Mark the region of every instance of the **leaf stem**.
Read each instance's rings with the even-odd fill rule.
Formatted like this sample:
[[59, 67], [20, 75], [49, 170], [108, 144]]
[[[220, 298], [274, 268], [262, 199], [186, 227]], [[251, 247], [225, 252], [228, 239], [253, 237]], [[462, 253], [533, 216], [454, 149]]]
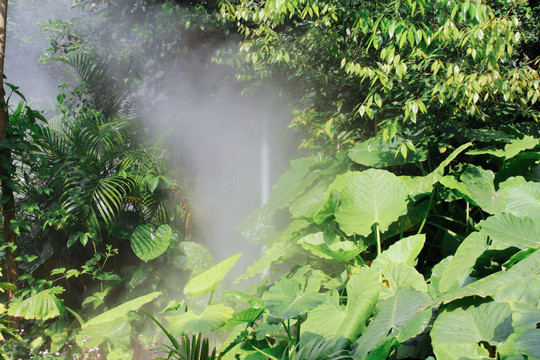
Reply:
[[376, 237], [377, 243], [377, 255], [380, 255], [382, 251], [381, 241], [380, 234], [379, 224], [377, 223], [373, 226], [375, 226]]
[[433, 190], [430, 195], [429, 204], [421, 224], [417, 233], [418, 234], [420, 234], [422, 231], [426, 223], [428, 215], [432, 205], [433, 201], [434, 193], [435, 191]]
[[211, 302], [213, 297], [214, 291], [216, 289], [212, 289], [212, 291], [211, 291], [208, 303], [209, 306]]

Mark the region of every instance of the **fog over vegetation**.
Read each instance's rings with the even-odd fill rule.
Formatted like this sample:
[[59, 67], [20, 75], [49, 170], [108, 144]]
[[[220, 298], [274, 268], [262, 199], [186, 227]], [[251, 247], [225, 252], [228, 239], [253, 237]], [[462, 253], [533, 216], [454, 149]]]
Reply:
[[[38, 359], [327, 360], [470, 359], [535, 360], [540, 352], [540, 105], [540, 7], [537, 1], [468, 0], [346, 1], [320, 0], [131, 0], [11, 0], [7, 12], [4, 70], [7, 107], [0, 108], [0, 181], [2, 211], [0, 253], [0, 356], [5, 359]], [[0, 0], [0, 11], [9, 2]]]

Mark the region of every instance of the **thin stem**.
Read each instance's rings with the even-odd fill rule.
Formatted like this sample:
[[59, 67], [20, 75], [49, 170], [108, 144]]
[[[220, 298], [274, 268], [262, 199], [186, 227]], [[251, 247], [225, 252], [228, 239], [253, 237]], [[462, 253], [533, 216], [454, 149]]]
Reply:
[[380, 255], [382, 251], [381, 241], [380, 234], [379, 224], [377, 223], [373, 226], [375, 226], [376, 237], [377, 243], [377, 255]]
[[208, 305], [210, 305], [214, 292], [215, 289], [212, 289], [208, 303]]
[[[286, 325], [284, 321], [282, 321], [282, 324], [288, 336], [289, 341], [292, 342], [292, 336], [291, 336], [289, 327]], [[287, 323], [289, 323], [289, 320], [287, 320]]]
[[299, 344], [300, 340], [300, 316], [297, 317], [296, 326], [296, 344]]
[[473, 228], [470, 224], [464, 223], [458, 220], [454, 219], [450, 217], [445, 216], [436, 214], [432, 214], [432, 216], [440, 218], [454, 223], [457, 224], [461, 225], [466, 228], [470, 230], [474, 230], [474, 226]]
[[429, 204], [421, 224], [417, 233], [418, 234], [420, 234], [422, 231], [426, 223], [429, 212], [431, 209], [432, 204], [434, 195], [434, 191], [432, 191], [430, 195]]
[[430, 225], [440, 229], [455, 237], [461, 237], [458, 234], [436, 223], [430, 222], [431, 221], [426, 221], [426, 223], [428, 223]]

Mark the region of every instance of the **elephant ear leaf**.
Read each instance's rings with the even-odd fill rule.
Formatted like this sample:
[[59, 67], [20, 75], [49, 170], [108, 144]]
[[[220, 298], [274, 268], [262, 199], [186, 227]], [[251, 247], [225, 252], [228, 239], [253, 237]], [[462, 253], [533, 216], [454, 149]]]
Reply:
[[219, 263], [191, 279], [186, 285], [184, 289], [184, 294], [189, 297], [193, 298], [215, 289], [218, 284], [224, 278], [234, 265], [242, 254], [239, 253]]
[[397, 221], [399, 217], [407, 213], [407, 198], [410, 192], [407, 184], [398, 177], [387, 171], [375, 169], [371, 169], [361, 172], [347, 173], [336, 178], [335, 182], [339, 182], [342, 176], [347, 176], [348, 181], [340, 191], [340, 202], [335, 211], [334, 215], [341, 229], [346, 233], [367, 236], [372, 232], [372, 225], [378, 224], [382, 232], [386, 231], [391, 224]]
[[392, 338], [396, 338], [400, 341], [404, 341], [415, 336], [424, 330], [431, 318], [431, 310], [427, 310], [421, 311], [421, 307], [427, 303], [430, 299], [429, 295], [412, 289], [403, 289], [398, 291], [391, 297], [380, 301], [377, 307], [378, 310], [375, 317], [369, 324], [365, 332], [355, 343], [355, 347], [354, 358], [363, 359], [371, 352], [384, 343]]
[[311, 291], [305, 291], [301, 283], [295, 279], [286, 278], [282, 278], [273, 285], [269, 290], [264, 293], [262, 298], [270, 314], [281, 319], [289, 319], [297, 317], [318, 306], [325, 301], [326, 295]]
[[22, 317], [26, 319], [31, 319], [46, 320], [54, 318], [62, 314], [65, 309], [62, 300], [58, 299], [56, 295], [63, 293], [64, 289], [60, 287], [55, 287], [39, 292], [23, 300], [24, 299], [15, 298], [11, 303], [8, 310], [8, 315], [16, 317]]
[[528, 356], [528, 359], [540, 359], [540, 331], [539, 327], [540, 321], [540, 309], [519, 303], [514, 303], [511, 305], [512, 309], [512, 318], [515, 334], [514, 344], [516, 349], [521, 353]]
[[231, 308], [218, 303], [217, 305], [210, 305], [206, 307], [200, 315], [190, 310], [180, 315], [166, 317], [170, 324], [169, 327], [169, 332], [174, 335], [180, 336], [189, 333], [196, 334], [213, 331], [218, 329], [227, 323], [233, 316], [234, 310]]
[[434, 323], [433, 328], [430, 334], [432, 341], [434, 352], [437, 359], [446, 359], [451, 360], [481, 358], [483, 357], [488, 358], [489, 354], [488, 350], [479, 344], [486, 343], [492, 346], [496, 346], [505, 341], [513, 331], [511, 317], [511, 310], [508, 304], [504, 304], [493, 301], [493, 302], [481, 304], [477, 306], [471, 306], [465, 309], [463, 308], [447, 309], [442, 312]]
[[94, 347], [98, 346], [104, 341], [114, 344], [125, 344], [129, 339], [131, 332], [131, 327], [127, 316], [129, 312], [137, 310], [145, 304], [151, 301], [162, 293], [154, 292], [131, 300], [107, 311], [91, 319], [82, 326], [77, 338], [77, 343], [88, 342], [84, 345], [87, 347]]
[[373, 261], [373, 265], [378, 271], [382, 271], [391, 264], [401, 263], [412, 266], [416, 266], [417, 258], [423, 247], [425, 242], [425, 234], [419, 234], [404, 238], [393, 244]]
[[313, 234], [310, 234], [297, 241], [302, 247], [319, 257], [326, 259], [333, 259], [343, 263], [346, 263], [355, 258], [360, 253], [365, 250], [366, 246], [357, 246], [354, 242], [347, 240], [342, 241], [337, 235], [328, 235], [321, 232]]
[[496, 214], [478, 224], [482, 229], [491, 239], [494, 245], [501, 247], [517, 247], [521, 249], [537, 248], [540, 247], [540, 224], [536, 223], [529, 217], [518, 217], [509, 213], [507, 214]]
[[165, 252], [168, 248], [170, 244], [172, 236], [172, 230], [170, 226], [166, 224], [164, 224], [154, 231], [150, 225], [139, 225], [134, 231], [131, 237], [131, 246], [135, 254], [143, 261], [148, 261], [156, 258]]
[[348, 301], [344, 309], [339, 303], [339, 295], [333, 294], [327, 298], [323, 304], [309, 312], [307, 319], [302, 326], [302, 332], [313, 333], [322, 336], [328, 339], [336, 339], [342, 345], [344, 341], [353, 342], [366, 328], [366, 323], [372, 314], [379, 298], [379, 294], [381, 286], [379, 276], [375, 270], [371, 268], [362, 268], [359, 273], [351, 276], [346, 286]]

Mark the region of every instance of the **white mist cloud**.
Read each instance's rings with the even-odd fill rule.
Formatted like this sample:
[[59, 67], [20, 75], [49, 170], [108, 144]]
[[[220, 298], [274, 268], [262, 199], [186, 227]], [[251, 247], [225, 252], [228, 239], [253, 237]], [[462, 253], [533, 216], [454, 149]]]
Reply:
[[[40, 35], [40, 29], [38, 23], [51, 19], [68, 19], [78, 15], [76, 10], [71, 9], [71, 2], [66, 0], [17, 0], [9, 2], [6, 49], [5, 72], [8, 82], [17, 86], [32, 106], [39, 110], [49, 111], [56, 102], [56, 96], [58, 92], [58, 86], [62, 81], [58, 68], [48, 64], [41, 64], [40, 59], [48, 45], [45, 35]], [[18, 101], [17, 97], [12, 97], [11, 103], [14, 107]]]

